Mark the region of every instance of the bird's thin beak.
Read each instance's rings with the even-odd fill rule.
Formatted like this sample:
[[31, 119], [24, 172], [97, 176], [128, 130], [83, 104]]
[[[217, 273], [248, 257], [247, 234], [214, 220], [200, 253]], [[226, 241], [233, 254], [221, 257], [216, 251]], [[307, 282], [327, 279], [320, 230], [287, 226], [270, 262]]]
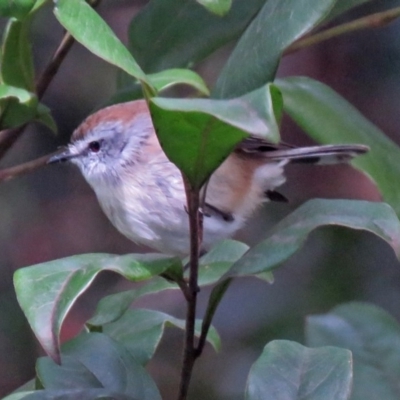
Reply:
[[78, 154], [72, 154], [69, 149], [67, 149], [62, 152], [53, 156], [48, 159], [47, 164], [52, 164], [56, 163], [69, 161], [69, 160], [78, 156], [80, 155]]

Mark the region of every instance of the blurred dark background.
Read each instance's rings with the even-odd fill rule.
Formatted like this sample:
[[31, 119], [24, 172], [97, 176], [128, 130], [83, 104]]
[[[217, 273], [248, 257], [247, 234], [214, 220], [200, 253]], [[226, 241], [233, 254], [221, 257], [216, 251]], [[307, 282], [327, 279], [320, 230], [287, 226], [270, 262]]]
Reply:
[[[216, 315], [215, 324], [222, 337], [222, 351], [217, 355], [208, 347], [195, 370], [192, 398], [221, 399], [241, 399], [249, 369], [268, 340], [277, 338], [303, 341], [304, 317], [310, 313], [324, 313], [337, 304], [352, 300], [370, 301], [400, 318], [400, 268], [391, 249], [373, 235], [337, 228], [314, 231], [302, 250], [275, 273], [275, 282], [272, 286], [253, 279], [237, 280], [229, 290]], [[48, 167], [0, 185], [0, 397], [33, 377], [35, 358], [42, 353], [16, 303], [12, 281], [13, 272], [18, 268], [74, 254], [96, 252], [123, 253], [143, 251], [120, 235], [103, 215], [92, 192], [74, 167], [61, 165]], [[352, 103], [365, 115], [395, 141], [399, 142], [400, 104], [400, 20], [386, 27], [354, 33], [334, 39], [284, 58], [278, 76], [307, 75], [328, 84]], [[115, 90], [116, 69], [103, 62], [78, 45], [74, 45], [43, 100], [51, 109], [59, 128], [57, 137], [42, 126], [30, 126], [0, 165], [2, 168], [30, 160], [53, 151], [59, 146], [67, 143], [71, 132], [90, 112], [106, 103]], [[250, 244], [258, 242], [273, 224], [310, 198], [347, 198], [379, 201], [380, 197], [370, 180], [350, 167], [344, 165], [331, 167], [296, 166], [288, 171], [288, 180], [281, 192], [290, 199], [290, 204], [268, 204], [237, 238]], [[164, 399], [173, 399], [177, 389], [182, 333], [169, 329], [149, 367], [160, 388]], [[63, 340], [74, 336], [93, 311], [100, 297], [132, 285], [111, 274], [103, 274], [82, 298], [69, 316], [63, 332]], [[41, 72], [62, 37], [62, 30], [48, 7], [40, 11], [33, 24], [34, 44], [37, 72]], [[146, 1], [113, 0], [103, 2], [98, 10], [125, 43], [128, 23]], [[184, 317], [184, 300], [179, 293], [166, 292], [141, 300], [140, 306], [167, 311], [179, 317]], [[227, 46], [200, 64], [198, 70], [211, 86], [231, 47]], [[285, 119], [282, 133], [284, 140], [298, 145], [312, 142], [292, 122]], [[379, 1], [369, 3], [334, 22], [342, 22], [378, 10]], [[204, 310], [205, 289], [200, 296], [200, 313]], [[398, 6], [400, 1], [387, 1], [388, 6]]]

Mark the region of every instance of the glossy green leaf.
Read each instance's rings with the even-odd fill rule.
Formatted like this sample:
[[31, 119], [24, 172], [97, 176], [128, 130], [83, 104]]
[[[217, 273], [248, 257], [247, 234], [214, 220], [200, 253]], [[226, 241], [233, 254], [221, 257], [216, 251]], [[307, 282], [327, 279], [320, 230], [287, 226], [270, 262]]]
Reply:
[[227, 14], [229, 11], [232, 5], [232, 0], [196, 0], [197, 2], [203, 6], [209, 11], [219, 16], [223, 16]]
[[355, 158], [352, 164], [369, 175], [374, 181], [382, 194], [384, 200], [393, 207], [397, 214], [400, 215], [400, 186], [394, 184], [400, 175], [400, 150], [398, 146], [363, 116], [348, 102], [327, 86], [317, 81], [303, 77], [295, 77], [275, 81], [283, 95], [285, 110], [296, 123], [311, 137], [321, 143], [360, 143], [370, 146], [370, 151], [367, 155]]
[[337, 0], [336, 3], [331, 11], [328, 16], [327, 19], [328, 20], [332, 19], [350, 10], [351, 9], [368, 2], [372, 0]]
[[173, 86], [182, 84], [187, 85], [192, 87], [202, 94], [208, 96], [209, 94], [209, 90], [203, 79], [199, 75], [193, 71], [188, 69], [169, 69], [160, 72], [148, 75], [148, 79], [158, 92], [165, 90]]
[[220, 98], [230, 98], [240, 96], [273, 81], [282, 54], [287, 47], [312, 29], [327, 16], [334, 4], [335, 0], [288, 0], [268, 0], [257, 16], [251, 23], [239, 41], [223, 69], [217, 81], [213, 96]]
[[[144, 365], [151, 359], [159, 344], [166, 326], [172, 326], [184, 330], [185, 328], [185, 320], [179, 319], [167, 314], [158, 311], [141, 309], [129, 309], [121, 318], [114, 322], [103, 326], [103, 332], [125, 346], [140, 364]], [[215, 328], [211, 327], [206, 340], [211, 344], [217, 352], [220, 348], [220, 338]], [[199, 336], [201, 329], [201, 320], [196, 320], [196, 336]]]
[[137, 63], [128, 50], [117, 37], [103, 19], [83, 0], [57, 0], [54, 12], [59, 21], [71, 34], [75, 39], [97, 56], [112, 64], [117, 66], [127, 73], [150, 86], [145, 75]]
[[62, 350], [61, 365], [57, 364], [49, 358], [39, 358], [36, 368], [38, 378], [45, 389], [98, 389], [102, 389], [122, 395], [128, 396], [132, 399], [151, 400], [162, 399], [155, 384], [151, 377], [122, 344], [115, 341], [106, 335], [98, 333], [91, 333], [81, 335], [64, 345]]
[[354, 360], [354, 378], [352, 400], [374, 400], [378, 399], [395, 400], [400, 398], [399, 378], [400, 374], [400, 324], [385, 311], [371, 304], [355, 302], [336, 307], [327, 314], [307, 317], [306, 336], [309, 346], [333, 345], [351, 350]]
[[277, 224], [272, 230], [266, 239], [249, 250], [222, 278], [237, 276], [250, 275], [272, 270], [285, 261], [301, 248], [309, 234], [315, 229], [322, 226], [330, 225], [347, 227], [353, 229], [369, 231], [384, 240], [392, 247], [398, 258], [400, 257], [400, 223], [394, 211], [386, 203], [376, 203], [364, 201], [346, 200], [329, 200], [315, 199], [307, 202]]
[[176, 164], [189, 180], [193, 187], [201, 187], [206, 180], [231, 152], [237, 144], [249, 134], [263, 137], [273, 142], [277, 142], [279, 138], [277, 115], [277, 110], [280, 106], [276, 90], [270, 84], [258, 90], [240, 98], [230, 100], [153, 98], [150, 103], [150, 111], [152, 115], [153, 123], [161, 145], [171, 161]]
[[33, 8], [37, 0], [0, 0], [0, 17], [14, 17], [18, 19], [23, 19], [27, 17]]
[[0, 84], [0, 111], [1, 129], [10, 128], [22, 125], [27, 122], [35, 118], [37, 114], [37, 107], [38, 103], [37, 98], [34, 94], [23, 89], [3, 84]]
[[3, 34], [2, 55], [0, 66], [1, 83], [34, 92], [35, 88], [34, 77], [34, 72], [31, 47], [30, 42], [30, 36], [29, 32], [30, 22], [26, 21], [21, 22], [15, 19], [11, 19], [8, 24], [6, 29]]
[[192, 0], [151, 0], [133, 19], [129, 29], [129, 48], [138, 62], [146, 72], [157, 72], [165, 69], [182, 67], [189, 68], [223, 45], [238, 37], [257, 13], [266, 0], [233, 0], [229, 13], [223, 18], [209, 12], [204, 7]]
[[117, 293], [107, 296], [101, 299], [92, 318], [85, 323], [89, 327], [98, 327], [114, 321], [121, 317], [135, 300], [143, 296], [170, 289], [179, 289], [178, 285], [159, 277], [155, 277], [151, 281], [140, 288]]
[[133, 281], [139, 281], [147, 279], [171, 269], [182, 269], [180, 259], [155, 254], [118, 256], [106, 254], [87, 254], [69, 257], [17, 270], [14, 276], [14, 283], [18, 300], [34, 332], [47, 354], [55, 360], [59, 360], [59, 335], [62, 324], [67, 314], [80, 295], [86, 290], [101, 271], [107, 270], [116, 272]]
[[350, 398], [352, 379], [352, 359], [351, 352], [347, 350], [333, 347], [308, 348], [294, 342], [277, 340], [269, 343], [264, 349], [262, 354], [251, 369], [246, 389], [245, 400], [263, 400], [267, 399], [282, 400], [346, 400]]

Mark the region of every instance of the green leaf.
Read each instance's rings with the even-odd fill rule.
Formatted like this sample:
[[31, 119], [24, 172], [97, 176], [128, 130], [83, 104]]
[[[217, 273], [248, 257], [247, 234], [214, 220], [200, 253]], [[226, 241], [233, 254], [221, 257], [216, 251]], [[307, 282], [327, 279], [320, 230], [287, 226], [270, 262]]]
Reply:
[[18, 19], [23, 19], [27, 17], [33, 8], [37, 0], [0, 0], [0, 17], [14, 17]]
[[23, 392], [13, 393], [3, 398], [3, 400], [19, 400], [27, 398], [31, 394], [37, 393], [34, 391], [25, 391]]
[[209, 90], [203, 79], [199, 75], [193, 71], [188, 69], [169, 69], [160, 72], [148, 75], [148, 79], [158, 92], [165, 90], [175, 85], [184, 84], [192, 87], [198, 91], [202, 94], [208, 96], [209, 94]]
[[229, 269], [237, 261], [249, 250], [249, 246], [243, 243], [233, 240], [225, 240], [218, 243], [202, 257], [199, 259], [199, 273], [198, 286], [203, 286], [210, 285], [219, 281], [219, 280]]
[[370, 1], [372, 0], [337, 0], [336, 3], [333, 8], [329, 14], [326, 20], [330, 20], [350, 10], [351, 9], [361, 5]]
[[[185, 320], [179, 319], [167, 314], [158, 311], [141, 309], [129, 309], [121, 318], [114, 322], [103, 326], [103, 332], [125, 346], [139, 363], [144, 365], [151, 359], [155, 352], [162, 337], [165, 326], [172, 326], [184, 330], [185, 328]], [[220, 348], [220, 338], [215, 328], [211, 327], [206, 340], [211, 344], [217, 352]], [[195, 334], [199, 337], [201, 330], [201, 320], [197, 320]]]
[[179, 289], [178, 285], [159, 277], [155, 277], [147, 284], [137, 289], [125, 291], [107, 296], [101, 299], [92, 318], [85, 323], [89, 328], [94, 327], [98, 327], [114, 321], [121, 317], [135, 300], [145, 295], [157, 293], [169, 289]]
[[365, 303], [353, 302], [335, 308], [327, 314], [307, 317], [306, 336], [308, 344], [312, 346], [333, 345], [351, 350], [354, 360], [354, 378], [352, 400], [374, 400], [378, 399], [395, 400], [400, 399], [400, 388], [398, 384], [400, 373], [400, 324], [385, 311], [373, 305]]
[[2, 57], [0, 66], [1, 82], [8, 85], [13, 86], [27, 90], [31, 92], [35, 92], [34, 72], [30, 42], [30, 35], [29, 31], [30, 25], [30, 20], [22, 22], [11, 18], [3, 35], [2, 52]]
[[[236, 145], [249, 134], [263, 137], [275, 143], [279, 140], [278, 122], [276, 119], [279, 97], [273, 86], [267, 86], [240, 98], [230, 100], [153, 98], [150, 103], [150, 111], [152, 115], [153, 123], [161, 145], [169, 158], [186, 176], [193, 187], [201, 187], [210, 175], [225, 159], [232, 151]], [[277, 105], [272, 104], [274, 100]]]
[[85, 333], [63, 345], [61, 365], [57, 364], [49, 358], [40, 358], [37, 363], [36, 368], [38, 378], [45, 389], [98, 389], [103, 389], [137, 399], [150, 400], [162, 399], [154, 382], [149, 375], [124, 346], [116, 342], [106, 335], [98, 333]]
[[57, 134], [57, 125], [51, 114], [51, 112], [49, 108], [43, 104], [39, 102], [37, 109], [37, 113], [35, 117], [36, 121], [41, 123], [46, 126], [52, 131]]
[[362, 143], [370, 146], [371, 150], [367, 155], [355, 158], [352, 164], [369, 175], [377, 185], [385, 201], [391, 205], [399, 216], [400, 214], [400, 186], [394, 184], [400, 175], [400, 151], [397, 145], [387, 137], [375, 126], [364, 117], [349, 103], [327, 86], [317, 81], [303, 77], [292, 77], [275, 82], [283, 94], [285, 110], [296, 123], [311, 137], [321, 143]]
[[322, 21], [332, 8], [336, 0], [289, 0], [268, 0], [242, 36], [223, 69], [218, 79], [212, 97], [223, 98], [230, 98], [240, 96], [273, 81], [282, 54], [287, 47], [312, 29]]
[[116, 272], [133, 281], [139, 281], [147, 279], [171, 269], [182, 269], [180, 259], [155, 254], [118, 256], [106, 254], [87, 254], [69, 257], [17, 270], [14, 276], [14, 283], [19, 303], [25, 314], [34, 332], [47, 354], [55, 360], [59, 362], [59, 335], [62, 324], [67, 314], [80, 295], [86, 290], [101, 271], [108, 270]]
[[138, 62], [146, 72], [157, 72], [165, 69], [181, 67], [186, 68], [191, 67], [223, 45], [238, 37], [254, 17], [265, 2], [265, 0], [234, 0], [230, 11], [223, 19], [207, 11], [204, 7], [192, 0], [152, 0], [134, 17], [129, 29], [129, 48]]
[[384, 240], [392, 247], [398, 258], [400, 257], [400, 223], [393, 210], [386, 203], [376, 203], [364, 201], [344, 200], [327, 200], [315, 199], [307, 202], [275, 226], [266, 239], [249, 250], [222, 278], [257, 274], [274, 269], [294, 254], [304, 243], [308, 235], [316, 228], [327, 225], [342, 226], [353, 229], [369, 231]]
[[209, 11], [219, 16], [223, 16], [227, 14], [229, 11], [232, 5], [232, 0], [196, 0], [197, 2], [203, 6]]
[[58, 20], [70, 33], [74, 38], [94, 54], [108, 62], [120, 68], [127, 73], [131, 75], [149, 87], [151, 87], [145, 75], [126, 47], [121, 42], [102, 18], [83, 0], [57, 0], [54, 12]]
[[0, 84], [0, 119], [1, 129], [10, 128], [22, 125], [27, 122], [35, 118], [37, 111], [37, 107], [38, 103], [36, 95], [23, 89], [3, 84]]
[[350, 351], [333, 347], [324, 347], [316, 349], [308, 348], [294, 342], [278, 340], [269, 343], [264, 349], [263, 353], [252, 367], [248, 379], [245, 400], [264, 400], [268, 398], [276, 400], [298, 400], [302, 399], [313, 400], [345, 400], [350, 398], [352, 378], [352, 359]]

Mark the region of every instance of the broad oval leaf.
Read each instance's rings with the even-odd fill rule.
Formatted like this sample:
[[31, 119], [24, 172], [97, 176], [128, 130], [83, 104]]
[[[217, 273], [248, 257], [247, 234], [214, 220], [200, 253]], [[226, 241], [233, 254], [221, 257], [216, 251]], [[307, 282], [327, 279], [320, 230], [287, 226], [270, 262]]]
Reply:
[[266, 0], [233, 0], [229, 13], [223, 18], [212, 14], [194, 1], [188, 0], [151, 0], [133, 19], [129, 29], [129, 48], [138, 62], [147, 73], [160, 71], [165, 69], [182, 67], [186, 68], [192, 66], [223, 45], [238, 37], [257, 13]]
[[0, 84], [0, 107], [1, 125], [0, 129], [16, 127], [28, 122], [37, 116], [38, 101], [36, 95], [24, 89], [3, 84]]
[[55, 0], [56, 6], [54, 12], [59, 21], [71, 34], [75, 39], [97, 56], [114, 65], [136, 78], [150, 88], [151, 86], [144, 73], [128, 50], [116, 36], [103, 19], [83, 0]]
[[157, 254], [115, 256], [107, 254], [85, 254], [48, 262], [17, 270], [13, 277], [18, 301], [26, 316], [31, 327], [47, 354], [55, 360], [59, 362], [59, 335], [62, 324], [67, 314], [80, 295], [86, 290], [101, 271], [107, 270], [116, 272], [130, 280], [137, 281], [148, 279], [170, 269], [182, 269], [180, 260], [174, 257], [168, 257]]
[[[114, 322], [103, 326], [103, 332], [118, 342], [124, 345], [141, 365], [145, 365], [153, 356], [159, 344], [166, 326], [172, 326], [184, 330], [185, 328], [185, 320], [179, 319], [165, 313], [153, 310], [139, 309], [129, 309], [121, 318]], [[207, 334], [207, 340], [217, 352], [220, 348], [221, 342], [218, 333], [212, 326]], [[196, 336], [200, 336], [202, 320], [196, 320], [195, 331]]]
[[0, 65], [1, 79], [1, 83], [34, 92], [35, 88], [34, 77], [34, 71], [32, 58], [32, 54], [29, 35], [30, 21], [19, 21], [15, 19], [11, 19], [9, 22], [3, 35], [2, 56]]
[[400, 223], [394, 211], [386, 203], [374, 203], [365, 201], [345, 200], [329, 200], [315, 199], [309, 201], [300, 207], [276, 225], [266, 239], [249, 250], [222, 278], [256, 274], [274, 269], [295, 253], [303, 244], [310, 232], [319, 227], [327, 225], [343, 226], [348, 228], [369, 231], [387, 242], [393, 249], [397, 257], [400, 258]]
[[40, 358], [36, 365], [37, 378], [45, 389], [57, 390], [64, 389], [103, 389], [117, 394], [126, 396], [131, 399], [150, 400], [162, 400], [155, 383], [150, 376], [125, 347], [108, 336], [100, 333], [85, 333], [63, 345], [61, 361], [60, 366], [49, 358]]
[[89, 328], [94, 327], [98, 327], [113, 322], [121, 317], [135, 300], [143, 296], [170, 289], [179, 289], [179, 286], [175, 283], [170, 282], [160, 277], [154, 277], [150, 282], [137, 289], [134, 289], [117, 293], [107, 296], [101, 299], [96, 308], [94, 315], [85, 323]]
[[219, 76], [212, 97], [223, 98], [230, 98], [240, 96], [273, 81], [282, 54], [287, 47], [312, 29], [328, 15], [336, 0], [289, 0], [268, 0], [242, 36]]
[[202, 5], [211, 12], [219, 16], [223, 16], [227, 14], [229, 11], [232, 5], [232, 0], [196, 0], [198, 3]]
[[317, 81], [304, 77], [291, 77], [293, 78], [282, 79], [275, 82], [283, 94], [285, 110], [289, 115], [309, 136], [321, 143], [361, 143], [370, 146], [370, 151], [367, 155], [355, 158], [352, 164], [357, 168], [365, 172], [373, 179], [381, 193], [385, 202], [389, 203], [400, 216], [400, 185], [393, 184], [400, 177], [400, 151], [399, 147], [349, 103], [329, 87]]
[[267, 399], [282, 400], [298, 400], [302, 399], [313, 400], [346, 400], [350, 398], [352, 379], [352, 357], [350, 351], [334, 347], [308, 348], [294, 342], [282, 340], [275, 340], [266, 345], [261, 356], [251, 368], [246, 389], [245, 400], [263, 400]]
[[152, 115], [153, 123], [161, 145], [167, 156], [186, 176], [193, 187], [201, 187], [214, 170], [219, 166], [232, 151], [236, 145], [249, 134], [263, 137], [275, 143], [279, 140], [279, 110], [281, 106], [280, 97], [274, 86], [267, 86], [240, 98], [230, 100], [153, 98], [150, 103], [150, 111]]
[[202, 78], [195, 72], [191, 70], [187, 69], [181, 69], [178, 68], [174, 69], [170, 69], [166, 70], [156, 73], [148, 75], [148, 79], [158, 92], [165, 90], [173, 86], [183, 84], [190, 86], [195, 89], [202, 94], [208, 96], [209, 94], [209, 90], [206, 84]]
[[0, 17], [14, 17], [18, 19], [23, 19], [27, 17], [33, 8], [37, 0], [4, 0], [0, 2]]
[[213, 284], [219, 281], [219, 280], [229, 269], [237, 261], [249, 250], [249, 246], [238, 241], [232, 240], [225, 240], [218, 243], [205, 254], [199, 261], [199, 275], [198, 284], [200, 287]]
[[400, 373], [400, 324], [390, 315], [385, 311], [371, 304], [354, 302], [336, 307], [327, 314], [308, 317], [306, 325], [306, 337], [308, 345], [313, 346], [333, 345], [351, 350], [354, 361], [354, 378], [352, 400], [374, 400], [378, 399], [395, 400], [400, 399], [400, 388], [398, 384]]

